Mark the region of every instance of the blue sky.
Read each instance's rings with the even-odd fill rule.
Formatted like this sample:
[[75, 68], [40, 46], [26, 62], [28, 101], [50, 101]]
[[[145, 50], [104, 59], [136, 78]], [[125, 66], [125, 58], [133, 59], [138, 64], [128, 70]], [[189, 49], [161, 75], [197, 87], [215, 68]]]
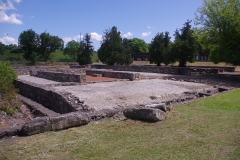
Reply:
[[[175, 29], [180, 29], [186, 21], [194, 19], [196, 10], [202, 5], [202, 0], [0, 0], [0, 42], [7, 44], [17, 44], [17, 40], [21, 32], [25, 30], [31, 29], [40, 34], [45, 31], [53, 35], [58, 36], [64, 40], [65, 44], [71, 40], [79, 41], [80, 32], [82, 36], [87, 33], [91, 33], [92, 40], [96, 50], [100, 47], [100, 43], [104, 31], [115, 26], [121, 31], [122, 37], [129, 38], [139, 38], [144, 40], [148, 43], [150, 43], [153, 37], [159, 32], [163, 32], [168, 31], [173, 36]], [[172, 41], [175, 39], [172, 36]]]

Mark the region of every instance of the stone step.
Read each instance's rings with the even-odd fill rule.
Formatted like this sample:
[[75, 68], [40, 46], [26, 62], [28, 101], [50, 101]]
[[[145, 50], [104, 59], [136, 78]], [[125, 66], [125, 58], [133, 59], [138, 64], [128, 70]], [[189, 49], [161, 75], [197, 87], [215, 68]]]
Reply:
[[34, 101], [30, 99], [20, 95], [18, 95], [18, 98], [35, 112], [35, 113], [40, 112], [41, 115], [50, 117], [59, 116], [60, 114], [53, 111]]

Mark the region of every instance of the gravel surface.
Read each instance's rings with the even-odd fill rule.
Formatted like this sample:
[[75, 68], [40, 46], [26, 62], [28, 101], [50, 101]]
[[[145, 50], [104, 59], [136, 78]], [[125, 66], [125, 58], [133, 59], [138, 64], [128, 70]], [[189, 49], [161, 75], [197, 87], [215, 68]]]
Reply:
[[[73, 94], [77, 97], [82, 100], [89, 106], [97, 110], [108, 109], [115, 109], [123, 107], [126, 107], [130, 105], [143, 104], [155, 103], [160, 102], [169, 98], [174, 98], [175, 96], [187, 91], [194, 91], [212, 88], [212, 86], [207, 85], [203, 84], [184, 82], [167, 80], [157, 79], [152, 79], [150, 80], [128, 81], [120, 82], [122, 81], [116, 82], [107, 82], [91, 84], [80, 86], [61, 86], [55, 87], [56, 90], [69, 92]], [[150, 96], [156, 96], [156, 99], [151, 99]]]

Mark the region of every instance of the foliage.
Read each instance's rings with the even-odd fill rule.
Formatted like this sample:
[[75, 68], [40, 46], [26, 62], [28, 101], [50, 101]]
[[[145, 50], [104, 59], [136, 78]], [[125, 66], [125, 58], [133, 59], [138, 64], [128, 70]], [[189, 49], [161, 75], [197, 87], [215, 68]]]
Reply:
[[127, 40], [129, 41], [129, 45], [131, 48], [131, 53], [147, 53], [149, 52], [149, 48], [147, 47], [149, 47], [147, 43], [143, 40], [138, 38], [135, 38]]
[[181, 67], [185, 67], [187, 62], [193, 62], [195, 57], [197, 53], [197, 46], [196, 39], [194, 36], [193, 31], [191, 28], [191, 24], [190, 26], [191, 21], [187, 21], [184, 25], [182, 29], [178, 30], [175, 31], [175, 39], [174, 44], [172, 48], [172, 55], [174, 55], [175, 61], [176, 59], [179, 63], [180, 68]]
[[11, 115], [12, 114], [16, 111], [16, 106], [18, 101], [16, 99], [16, 90], [14, 87], [14, 81], [17, 77], [17, 74], [10, 65], [9, 63], [4, 63], [0, 62], [0, 99], [0, 111], [5, 111], [6, 113]]
[[78, 52], [77, 62], [81, 65], [91, 64], [92, 63], [91, 58], [92, 54], [94, 50], [93, 45], [92, 47], [91, 34], [86, 34], [84, 38], [84, 40], [81, 44], [80, 42], [79, 54]]
[[[125, 39], [124, 42], [121, 37], [121, 33], [117, 30], [117, 27], [113, 26], [111, 30], [110, 29], [105, 31], [104, 33], [103, 40], [99, 49], [98, 50], [98, 56], [101, 62], [109, 65], [120, 64], [127, 64], [131, 63], [131, 57], [129, 56], [130, 48], [129, 48], [130, 46]], [[125, 48], [126, 47], [128, 48]]]
[[44, 32], [40, 35], [39, 39], [40, 38], [39, 44], [38, 55], [39, 53], [40, 57], [42, 57], [44, 62], [46, 62], [48, 60], [51, 53], [57, 51], [55, 50], [59, 50], [63, 49], [63, 47], [64, 43], [62, 39], [57, 36], [53, 36], [48, 33]]
[[[24, 53], [24, 57], [26, 60], [30, 60], [30, 61], [33, 65], [37, 62], [35, 60], [37, 59], [37, 54], [34, 53], [38, 52], [39, 39], [39, 35], [34, 31], [32, 29], [28, 29], [30, 30], [24, 31], [22, 32], [19, 37], [20, 48], [22, 49]], [[33, 59], [34, 61], [32, 61]]]
[[203, 4], [198, 10], [198, 14], [196, 14], [196, 24], [200, 24], [203, 28], [206, 34], [205, 36], [206, 41], [209, 45], [210, 50], [211, 60], [216, 63], [221, 62], [225, 62], [234, 65], [240, 65], [240, 26], [240, 8], [239, 4], [240, 4], [239, 0], [204, 0]]
[[165, 55], [169, 55], [170, 50], [169, 46], [170, 40], [169, 32], [165, 32], [165, 35], [162, 31], [162, 33], [157, 33], [156, 35], [151, 42], [149, 52], [150, 52], [150, 56], [149, 59], [150, 63], [156, 63], [158, 67], [159, 66], [160, 66], [163, 61], [164, 63], [164, 57]]
[[73, 40], [69, 42], [68, 42], [65, 48], [64, 49], [63, 55], [64, 53], [64, 55], [68, 55], [72, 58], [75, 63], [76, 59], [80, 46], [80, 44], [74, 40]]
[[5, 51], [5, 45], [0, 42], [0, 55], [3, 55]]

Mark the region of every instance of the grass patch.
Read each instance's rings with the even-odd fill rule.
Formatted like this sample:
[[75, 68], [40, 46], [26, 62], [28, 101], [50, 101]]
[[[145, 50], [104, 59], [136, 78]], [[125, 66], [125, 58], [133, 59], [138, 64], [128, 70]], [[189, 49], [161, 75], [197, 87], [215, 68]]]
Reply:
[[57, 132], [49, 132], [24, 138], [13, 143], [7, 143], [3, 140], [0, 140], [0, 154], [3, 159], [164, 159], [220, 159], [224, 160], [229, 159], [240, 159], [240, 99], [235, 97], [240, 97], [240, 89], [212, 97], [195, 101], [187, 104], [176, 106], [172, 112], [168, 113], [166, 121], [155, 123], [146, 123], [137, 121], [129, 120], [118, 121], [114, 120], [110, 120], [98, 122], [93, 122], [87, 125]]

